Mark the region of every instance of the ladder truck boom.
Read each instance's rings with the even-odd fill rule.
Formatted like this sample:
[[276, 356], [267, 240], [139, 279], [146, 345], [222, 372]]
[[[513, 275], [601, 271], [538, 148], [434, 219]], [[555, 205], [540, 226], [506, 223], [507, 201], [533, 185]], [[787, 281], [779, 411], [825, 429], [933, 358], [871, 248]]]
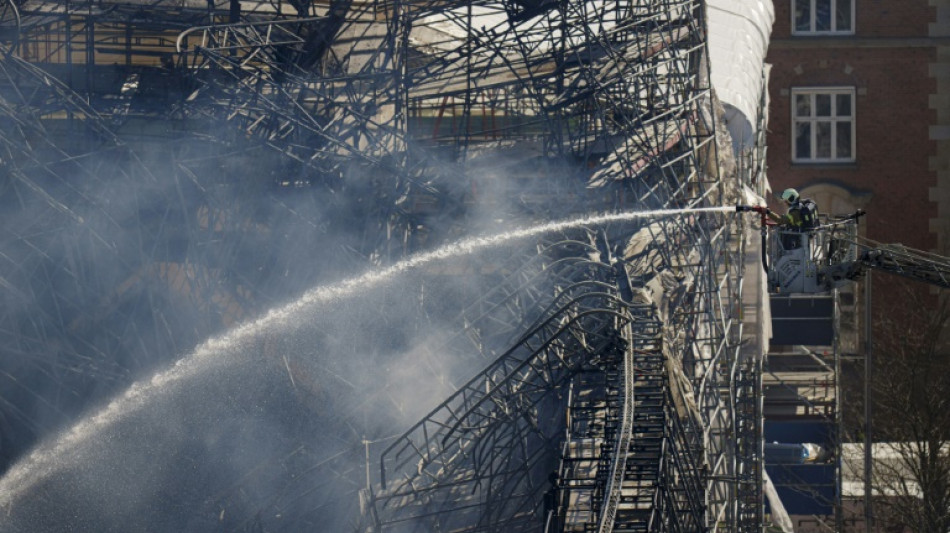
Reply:
[[867, 248], [861, 252], [858, 263], [863, 267], [886, 272], [907, 278], [945, 288], [950, 288], [950, 259], [910, 248], [900, 244], [866, 244], [860, 241], [858, 246]]

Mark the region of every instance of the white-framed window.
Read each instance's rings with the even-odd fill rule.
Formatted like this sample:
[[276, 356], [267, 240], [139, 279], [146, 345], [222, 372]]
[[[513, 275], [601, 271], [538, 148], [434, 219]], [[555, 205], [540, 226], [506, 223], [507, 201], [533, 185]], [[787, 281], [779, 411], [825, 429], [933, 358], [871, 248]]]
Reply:
[[793, 88], [791, 92], [792, 104], [792, 161], [798, 163], [846, 163], [855, 161], [855, 89], [851, 87], [818, 87], [814, 88]]
[[792, 35], [854, 34], [854, 6], [855, 0], [792, 0]]

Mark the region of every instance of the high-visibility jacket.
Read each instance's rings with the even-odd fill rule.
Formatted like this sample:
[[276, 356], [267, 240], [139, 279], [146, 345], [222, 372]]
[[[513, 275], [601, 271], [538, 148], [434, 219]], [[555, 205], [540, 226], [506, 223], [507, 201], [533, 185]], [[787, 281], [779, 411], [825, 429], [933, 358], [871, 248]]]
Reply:
[[785, 215], [779, 215], [769, 212], [771, 218], [778, 223], [795, 229], [804, 230], [813, 229], [819, 225], [817, 206], [813, 200], [805, 199], [796, 202], [790, 205]]

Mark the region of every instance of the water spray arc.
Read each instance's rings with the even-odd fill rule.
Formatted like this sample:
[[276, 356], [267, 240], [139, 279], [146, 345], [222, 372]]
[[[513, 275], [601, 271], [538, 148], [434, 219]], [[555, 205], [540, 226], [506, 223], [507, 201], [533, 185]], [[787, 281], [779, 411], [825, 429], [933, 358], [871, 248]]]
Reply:
[[228, 363], [218, 354], [231, 352], [235, 346], [249, 342], [275, 328], [285, 329], [295, 316], [309, 314], [307, 310], [343, 299], [354, 292], [366, 290], [376, 285], [390, 282], [401, 273], [422, 267], [429, 263], [463, 257], [500, 244], [583, 227], [673, 216], [688, 216], [732, 211], [733, 207], [706, 207], [690, 209], [671, 209], [601, 215], [548, 223], [491, 236], [472, 238], [412, 257], [381, 270], [373, 271], [329, 286], [316, 288], [303, 295], [299, 300], [273, 310], [256, 320], [244, 324], [222, 336], [206, 341], [191, 354], [180, 360], [169, 370], [159, 373], [147, 380], [135, 384], [99, 412], [82, 421], [52, 443], [39, 448], [9, 470], [0, 481], [0, 506], [8, 505], [34, 482], [42, 478], [60, 462], [95, 439], [96, 433], [130, 413], [147, 405], [152, 395], [167, 393], [167, 389], [214, 365]]

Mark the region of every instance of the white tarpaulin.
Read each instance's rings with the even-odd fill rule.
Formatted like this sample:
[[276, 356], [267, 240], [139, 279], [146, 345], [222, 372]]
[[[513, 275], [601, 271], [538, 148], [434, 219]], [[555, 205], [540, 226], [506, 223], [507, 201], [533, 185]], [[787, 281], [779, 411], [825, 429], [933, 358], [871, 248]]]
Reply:
[[711, 76], [712, 84], [725, 108], [727, 125], [737, 147], [751, 146], [753, 135], [759, 115], [760, 102], [765, 83], [764, 64], [774, 18], [772, 0], [707, 0]]

